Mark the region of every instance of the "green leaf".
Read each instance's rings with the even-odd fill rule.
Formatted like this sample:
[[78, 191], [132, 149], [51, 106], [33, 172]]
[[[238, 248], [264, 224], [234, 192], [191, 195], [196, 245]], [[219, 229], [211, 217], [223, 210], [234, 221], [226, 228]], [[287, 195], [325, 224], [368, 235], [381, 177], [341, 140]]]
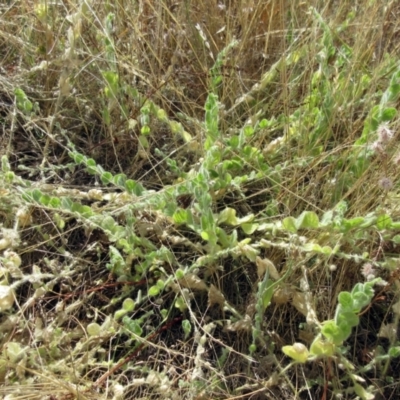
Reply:
[[377, 219], [375, 215], [368, 215], [364, 218], [364, 222], [360, 225], [360, 228], [365, 228], [369, 227], [375, 223]]
[[160, 108], [157, 111], [157, 115], [156, 113], [157, 119], [158, 119], [162, 121], [166, 121], [167, 119], [167, 114], [165, 110]]
[[8, 157], [5, 155], [4, 154], [1, 158], [1, 169], [3, 173], [6, 173], [11, 171], [11, 166], [9, 162]]
[[353, 310], [353, 299], [351, 293], [346, 291], [344, 291], [339, 293], [338, 300], [339, 304], [346, 310]]
[[16, 97], [16, 102], [17, 108], [26, 114], [28, 114], [32, 111], [33, 107], [33, 105], [31, 101], [30, 101], [25, 93], [22, 89], [18, 88], [14, 89], [14, 93]]
[[135, 190], [137, 183], [133, 180], [131, 179], [127, 179], [125, 183], [125, 189], [126, 189], [128, 193], [133, 194]]
[[117, 186], [121, 187], [125, 187], [126, 178], [127, 178], [125, 174], [118, 174], [113, 177], [113, 183]]
[[362, 386], [356, 383], [355, 383], [354, 387], [354, 391], [361, 399], [362, 400], [371, 400], [375, 399], [375, 395], [372, 393], [363, 388]]
[[14, 179], [15, 179], [15, 175], [14, 172], [10, 171], [6, 172], [4, 176], [7, 183], [13, 183]]
[[245, 126], [243, 131], [246, 138], [247, 137], [251, 137], [254, 133], [254, 128], [252, 126], [248, 125], [246, 126]]
[[360, 226], [365, 222], [365, 218], [363, 217], [356, 217], [348, 220], [344, 218], [341, 224], [341, 228], [344, 228], [345, 231], [347, 231], [355, 228]]
[[241, 251], [241, 253], [245, 256], [252, 262], [256, 262], [257, 256], [259, 255], [259, 251], [257, 250], [253, 247], [246, 243], [243, 243], [243, 240], [239, 245], [239, 247]]
[[[102, 113], [102, 117], [105, 124], [105, 125], [109, 126], [111, 123], [111, 116], [109, 110], [107, 108], [103, 108]], [[106, 88], [105, 87], [104, 92], [106, 95], [107, 96], [109, 92], [108, 88]]]
[[392, 223], [393, 222], [391, 217], [389, 215], [385, 214], [377, 217], [377, 219], [376, 224], [378, 229], [381, 230], [387, 229], [391, 227]]
[[88, 218], [94, 215], [94, 213], [91, 207], [87, 205], [82, 205], [84, 206], [81, 206], [79, 213], [86, 218]]
[[147, 125], [145, 125], [141, 127], [141, 134], [145, 136], [150, 134], [151, 132], [151, 130], [149, 126]]
[[96, 174], [100, 176], [105, 172], [103, 167], [101, 165], [97, 164], [96, 169]]
[[391, 240], [396, 244], [400, 244], [400, 235], [395, 235]]
[[238, 224], [238, 220], [236, 216], [236, 210], [232, 208], [227, 207], [219, 213], [218, 218], [218, 224], [225, 223], [232, 226], [233, 226]]
[[231, 248], [236, 246], [237, 244], [237, 231], [233, 230], [232, 234], [227, 234], [224, 229], [218, 228], [216, 229], [219, 242], [225, 250], [226, 249]]
[[283, 228], [288, 231], [292, 233], [296, 233], [297, 231], [296, 221], [294, 217], [287, 217], [283, 219], [282, 224]]
[[116, 221], [110, 215], [106, 215], [101, 222], [101, 227], [105, 230], [107, 230], [112, 232], [116, 229], [115, 228], [117, 225]]
[[[185, 143], [187, 143], [191, 142], [193, 138], [192, 137], [190, 134], [190, 133], [183, 129], [179, 134], [180, 134]], [[193, 145], [193, 142], [192, 143]]]
[[73, 205], [73, 204], [72, 200], [67, 197], [63, 197], [61, 200], [62, 208], [66, 210], [71, 210]]
[[77, 202], [73, 202], [71, 207], [71, 211], [76, 213], [81, 214], [82, 210], [82, 206], [81, 204]]
[[366, 293], [368, 290], [370, 294], [373, 295], [373, 292], [369, 291], [370, 285], [370, 283], [368, 282], [364, 283], [358, 282], [353, 288], [351, 293], [354, 296], [359, 293]]
[[128, 330], [138, 336], [141, 336], [143, 332], [143, 331], [138, 321], [137, 320], [133, 320], [127, 316], [124, 316], [122, 320], [123, 323]]
[[245, 233], [248, 235], [250, 235], [256, 231], [259, 225], [258, 223], [243, 223], [245, 224], [241, 224], [240, 226], [244, 232]]
[[189, 320], [186, 319], [182, 321], [182, 326], [184, 333], [184, 340], [186, 340], [189, 336], [191, 332], [192, 328], [191, 324]]
[[204, 211], [201, 217], [201, 226], [203, 230], [207, 230], [208, 231], [213, 229], [215, 225], [215, 222], [214, 217], [211, 210], [210, 209], [208, 210], [204, 210]]
[[336, 347], [333, 343], [327, 341], [322, 339], [323, 338], [319, 335], [313, 342], [310, 347], [310, 352], [312, 355], [319, 356], [325, 356], [330, 357], [334, 355]]
[[73, 159], [76, 164], [86, 163], [87, 158], [83, 155], [79, 153], [75, 152], [69, 152], [69, 156]]
[[183, 209], [178, 209], [173, 215], [172, 217], [174, 222], [177, 224], [184, 224], [186, 223], [188, 219], [187, 210]]
[[235, 149], [239, 147], [239, 144], [240, 140], [239, 136], [235, 135], [237, 136], [232, 136], [228, 141], [228, 145]]
[[231, 159], [233, 160], [224, 160], [222, 164], [223, 166], [223, 170], [226, 171], [239, 170], [243, 167], [243, 163], [239, 160]]
[[310, 252], [323, 253], [322, 247], [318, 244], [316, 243], [307, 243], [303, 246], [303, 250], [307, 252]]
[[65, 227], [65, 220], [57, 213], [54, 214], [54, 219], [56, 223], [58, 228], [61, 230], [63, 230]]
[[125, 310], [129, 312], [132, 312], [134, 310], [135, 306], [135, 301], [130, 298], [127, 298], [123, 301], [122, 308]]
[[202, 231], [201, 234], [202, 239], [208, 241], [210, 240], [210, 236], [209, 233], [205, 232], [207, 231]]
[[19, 343], [10, 341], [5, 344], [3, 349], [2, 351], [4, 355], [3, 355], [9, 362], [16, 363], [21, 359], [21, 355], [24, 354], [24, 350]]
[[171, 131], [174, 134], [183, 134], [181, 133], [185, 130], [184, 129], [181, 123], [172, 120], [169, 124]]
[[[145, 188], [141, 185], [141, 183], [131, 180], [127, 180], [125, 183], [125, 187], [126, 187], [128, 192], [137, 196], [141, 196], [145, 192]], [[128, 185], [127, 183], [129, 181]], [[129, 186], [129, 191], [128, 189]], [[132, 183], [133, 182], [133, 185]]]
[[156, 283], [156, 285], [159, 289], [160, 291], [163, 290], [165, 286], [165, 282], [163, 280], [159, 279], [158, 279]]
[[48, 206], [51, 200], [51, 197], [49, 195], [45, 194], [43, 194], [40, 198], [39, 202], [43, 205], [46, 206]]
[[110, 183], [111, 181], [112, 183], [113, 175], [109, 172], [104, 172], [101, 176], [100, 178], [103, 184], [106, 185]]
[[184, 271], [181, 269], [177, 269], [175, 272], [175, 278], [179, 280], [180, 279], [182, 279], [185, 275]]
[[117, 248], [113, 246], [109, 246], [109, 250], [110, 262], [106, 264], [107, 269], [118, 276], [121, 276], [125, 274], [126, 265], [125, 260]]
[[359, 318], [357, 314], [355, 313], [359, 311], [348, 311], [342, 310], [339, 306], [337, 314], [335, 318], [335, 321], [340, 328], [344, 331], [347, 331], [356, 326], [359, 324]]
[[91, 158], [87, 159], [86, 165], [88, 173], [93, 174], [93, 175], [97, 173], [97, 164], [95, 160]]
[[175, 303], [175, 307], [177, 308], [182, 312], [184, 312], [187, 308], [186, 302], [182, 296], [180, 296], [176, 299]]
[[322, 216], [320, 223], [320, 225], [324, 227], [327, 226], [331, 225], [333, 221], [333, 210], [328, 210], [330, 211], [325, 212]]
[[31, 193], [31, 195], [34, 201], [38, 202], [39, 203], [40, 203], [40, 199], [43, 195], [43, 193], [38, 189], [34, 189]]
[[400, 346], [392, 346], [394, 347], [390, 347], [388, 353], [390, 357], [395, 358], [396, 358], [400, 356]]
[[270, 305], [273, 294], [273, 289], [272, 285], [268, 285], [270, 286], [262, 293], [262, 300], [263, 310], [265, 311], [268, 307]]
[[49, 202], [49, 206], [53, 208], [60, 208], [61, 206], [61, 200], [57, 197], [52, 197]]
[[150, 287], [148, 291], [148, 295], [153, 297], [158, 295], [160, 292], [160, 288], [156, 285], [154, 285]]
[[128, 312], [128, 311], [122, 309], [120, 310], [115, 311], [114, 315], [114, 319], [118, 320], [125, 316]]
[[389, 108], [385, 108], [380, 114], [380, 121], [383, 122], [388, 122], [392, 120], [396, 115], [397, 111], [396, 109], [392, 107], [387, 107]]
[[114, 91], [116, 89], [119, 81], [119, 77], [117, 73], [114, 71], [103, 71], [102, 74], [106, 81], [111, 87]]
[[97, 165], [96, 161], [94, 159], [90, 158], [86, 160], [86, 166], [89, 167], [96, 167]]
[[239, 224], [243, 224], [252, 222], [255, 218], [254, 214], [249, 214], [243, 217], [239, 218], [238, 217], [237, 223]]
[[325, 255], [331, 255], [335, 252], [334, 251], [330, 246], [325, 246], [321, 247], [321, 253]]
[[316, 213], [311, 211], [304, 211], [296, 220], [296, 225], [297, 229], [314, 229], [319, 227], [319, 219]]
[[140, 144], [143, 148], [144, 149], [149, 149], [150, 147], [149, 141], [148, 140], [146, 136], [142, 135], [138, 137], [139, 142]]
[[[263, 281], [259, 282], [258, 285], [258, 293], [259, 299], [257, 303], [262, 305], [262, 312], [264, 312], [267, 308], [270, 305], [273, 294], [274, 284], [273, 286], [273, 281], [269, 278], [269, 274], [265, 274]], [[261, 299], [261, 303], [259, 303], [260, 301]]]
[[284, 346], [282, 348], [283, 353], [291, 358], [296, 361], [301, 363], [305, 363], [307, 361], [309, 354], [309, 352], [305, 346], [301, 343], [295, 343], [294, 345]]
[[87, 326], [86, 330], [89, 336], [99, 336], [101, 332], [101, 328], [99, 324], [95, 323], [91, 323]]
[[362, 310], [361, 309], [369, 304], [371, 299], [367, 294], [362, 292], [359, 292], [354, 294], [353, 293], [354, 311], [354, 312], [358, 312]]
[[345, 339], [343, 331], [340, 328], [333, 320], [328, 320], [330, 321], [325, 321], [322, 327], [321, 332], [329, 341], [336, 345], [341, 345]]

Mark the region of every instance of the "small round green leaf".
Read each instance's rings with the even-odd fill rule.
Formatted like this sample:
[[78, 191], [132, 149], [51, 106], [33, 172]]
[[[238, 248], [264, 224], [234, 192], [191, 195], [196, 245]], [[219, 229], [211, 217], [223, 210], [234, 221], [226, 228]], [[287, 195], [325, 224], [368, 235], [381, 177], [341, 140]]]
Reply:
[[284, 346], [282, 348], [283, 353], [285, 354], [294, 360], [301, 363], [305, 363], [307, 361], [309, 354], [309, 352], [305, 345], [301, 343], [294, 343], [294, 345]]
[[89, 336], [96, 336], [100, 335], [101, 329], [100, 325], [96, 323], [92, 323], [88, 325], [86, 329]]
[[124, 301], [122, 306], [124, 310], [128, 311], [129, 312], [133, 311], [135, 307], [135, 301], [130, 298], [126, 298]]
[[160, 288], [156, 285], [154, 285], [150, 287], [148, 293], [149, 296], [153, 296], [153, 297], [158, 295], [160, 292]]

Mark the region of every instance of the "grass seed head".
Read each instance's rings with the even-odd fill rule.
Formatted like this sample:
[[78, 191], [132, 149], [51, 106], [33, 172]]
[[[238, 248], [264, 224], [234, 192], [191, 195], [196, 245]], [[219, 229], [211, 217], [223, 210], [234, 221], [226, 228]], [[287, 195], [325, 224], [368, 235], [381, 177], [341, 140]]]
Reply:
[[386, 145], [393, 137], [393, 131], [389, 129], [388, 125], [386, 124], [380, 124], [378, 128], [378, 141], [384, 145]]
[[378, 183], [381, 188], [386, 191], [388, 191], [392, 189], [393, 187], [393, 183], [391, 179], [387, 177], [382, 177], [379, 181]]

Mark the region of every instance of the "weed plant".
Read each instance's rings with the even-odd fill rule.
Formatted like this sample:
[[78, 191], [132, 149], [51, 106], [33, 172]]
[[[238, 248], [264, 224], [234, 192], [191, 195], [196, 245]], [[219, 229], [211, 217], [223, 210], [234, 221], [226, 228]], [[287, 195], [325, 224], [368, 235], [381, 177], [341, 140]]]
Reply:
[[0, 5], [0, 158], [0, 381], [2, 398], [59, 399], [386, 399], [399, 397], [400, 223], [398, 200], [400, 161], [398, 108], [400, 93], [399, 32], [400, 8], [396, 1], [203, 0], [67, 1], [34, 0], [25, 2], [7, 1]]

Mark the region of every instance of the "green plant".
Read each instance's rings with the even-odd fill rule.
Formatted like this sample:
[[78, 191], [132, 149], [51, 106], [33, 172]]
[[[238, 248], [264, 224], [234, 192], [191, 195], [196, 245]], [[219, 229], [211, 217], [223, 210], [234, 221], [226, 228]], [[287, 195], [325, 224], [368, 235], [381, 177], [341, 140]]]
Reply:
[[321, 357], [331, 359], [336, 359], [336, 362], [342, 363], [346, 368], [347, 375], [354, 386], [354, 392], [363, 399], [371, 399], [374, 397], [370, 389], [366, 389], [357, 382], [357, 377], [354, 373], [350, 361], [346, 359], [346, 352], [343, 346], [344, 341], [350, 337], [353, 328], [358, 326], [359, 322], [359, 314], [363, 308], [369, 305], [374, 295], [373, 286], [380, 282], [381, 278], [377, 278], [365, 283], [357, 283], [351, 292], [343, 292], [339, 293], [337, 306], [334, 319], [322, 322], [320, 326], [320, 333], [316, 335], [309, 349], [301, 343], [297, 343], [282, 347], [282, 352], [294, 360], [294, 363], [301, 363], [312, 362]]
[[[397, 324], [399, 217], [398, 207], [399, 149], [397, 145], [399, 74], [396, 40], [398, 10], [395, 2], [268, 2], [257, 0], [243, 6], [240, 2], [184, 1], [107, 2], [73, 0], [64, 6], [43, 1], [1, 6], [8, 23], [0, 24], [1, 52], [0, 107], [2, 161], [0, 175], [0, 277], [2, 318], [0, 324], [0, 390], [3, 397], [27, 395], [69, 397], [158, 398], [170, 392], [173, 398], [221, 398], [265, 396], [280, 398], [321, 397], [370, 398], [379, 390], [387, 399], [399, 393]], [[375, 297], [375, 288], [383, 283], [379, 275], [388, 281]], [[281, 348], [293, 359], [282, 357]]]

